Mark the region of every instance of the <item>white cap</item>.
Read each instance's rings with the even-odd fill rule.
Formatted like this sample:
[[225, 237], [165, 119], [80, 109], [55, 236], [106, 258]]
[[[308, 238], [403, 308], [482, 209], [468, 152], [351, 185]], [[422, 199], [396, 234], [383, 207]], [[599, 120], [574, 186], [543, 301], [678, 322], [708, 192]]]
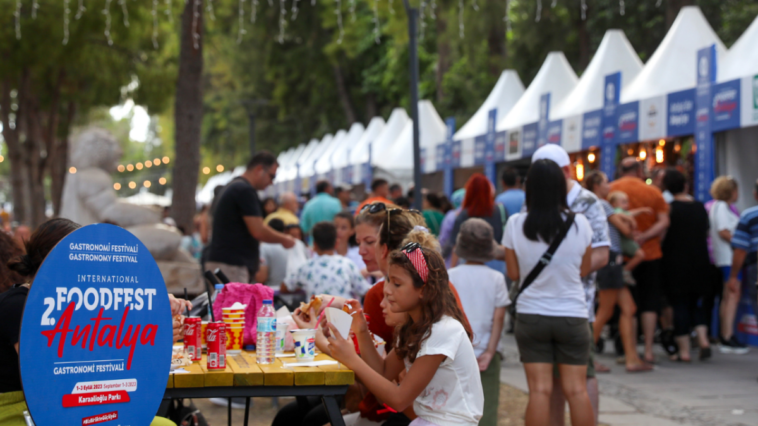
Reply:
[[537, 150], [532, 157], [532, 163], [542, 159], [546, 159], [551, 160], [556, 163], [560, 168], [565, 167], [570, 165], [570, 160], [568, 155], [564, 148], [556, 144], [548, 143]]

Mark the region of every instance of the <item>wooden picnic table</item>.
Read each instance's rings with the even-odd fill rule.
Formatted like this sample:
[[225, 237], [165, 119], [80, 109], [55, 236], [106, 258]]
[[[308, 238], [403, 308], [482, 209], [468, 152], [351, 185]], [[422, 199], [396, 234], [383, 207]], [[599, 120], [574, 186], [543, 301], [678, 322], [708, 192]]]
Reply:
[[[257, 364], [255, 352], [243, 351], [239, 354], [228, 354], [227, 359], [227, 366], [225, 370], [207, 370], [206, 354], [202, 356], [202, 360], [185, 367], [186, 373], [171, 373], [169, 377], [164, 399], [234, 397], [247, 397], [245, 420], [246, 426], [249, 409], [249, 397], [312, 396], [320, 396], [333, 426], [344, 426], [337, 398], [345, 394], [349, 385], [354, 384], [354, 372], [340, 364], [312, 367], [302, 367], [286, 368], [283, 363], [296, 363], [296, 359], [292, 357], [277, 358], [273, 364], [265, 365]], [[334, 360], [324, 354], [317, 354], [315, 361]]]

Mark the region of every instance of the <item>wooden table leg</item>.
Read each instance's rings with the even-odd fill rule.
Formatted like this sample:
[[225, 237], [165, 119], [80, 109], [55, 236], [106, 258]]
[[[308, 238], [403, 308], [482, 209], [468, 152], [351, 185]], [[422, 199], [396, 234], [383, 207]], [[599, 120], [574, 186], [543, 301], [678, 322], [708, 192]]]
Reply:
[[325, 407], [330, 420], [331, 426], [345, 426], [344, 419], [343, 419], [339, 405], [335, 396], [322, 396], [322, 400]]

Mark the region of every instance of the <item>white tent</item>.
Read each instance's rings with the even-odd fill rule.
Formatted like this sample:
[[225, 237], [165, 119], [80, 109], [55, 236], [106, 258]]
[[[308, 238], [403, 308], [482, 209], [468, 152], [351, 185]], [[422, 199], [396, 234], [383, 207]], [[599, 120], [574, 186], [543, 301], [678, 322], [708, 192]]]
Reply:
[[308, 157], [303, 159], [300, 164], [300, 178], [311, 178], [315, 173], [314, 166], [315, 168], [315, 163], [324, 151], [326, 150], [333, 139], [333, 134], [326, 134], [323, 138], [313, 149]]
[[[374, 163], [378, 169], [376, 175], [386, 175], [395, 182], [410, 182], [413, 172], [414, 163], [413, 148], [413, 121], [408, 118], [404, 127], [390, 147], [386, 149], [384, 154], [375, 159]], [[445, 140], [446, 126], [430, 101], [424, 100], [418, 103], [419, 115], [419, 144], [429, 152], [433, 150], [437, 143]], [[428, 162], [430, 156], [426, 156]]]
[[[503, 70], [496, 84], [484, 102], [477, 111], [455, 134], [453, 140], [461, 141], [461, 165], [468, 168], [474, 164], [474, 141], [476, 137], [487, 133], [487, 124], [490, 110], [497, 109], [497, 119], [499, 120], [508, 114], [524, 93], [524, 86], [515, 70]], [[437, 157], [434, 151], [427, 150], [427, 159]]]
[[344, 183], [347, 177], [343, 175], [343, 170], [349, 163], [350, 152], [355, 148], [365, 132], [364, 126], [361, 123], [357, 122], [352, 124], [348, 132], [346, 137], [340, 147], [336, 149], [331, 160], [331, 169], [335, 171], [335, 183]]
[[287, 182], [292, 179], [289, 174], [295, 175], [293, 169], [295, 169], [297, 164], [297, 160], [307, 145], [301, 144], [296, 147], [291, 148], [291, 153], [287, 159], [286, 164], [280, 164], [279, 168], [277, 172], [276, 182]]
[[317, 160], [315, 167], [315, 172], [318, 179], [326, 178], [326, 176], [332, 169], [332, 158], [336, 150], [341, 148], [347, 135], [347, 131], [340, 129], [342, 130], [337, 131], [329, 145], [325, 149]]
[[561, 143], [567, 151], [572, 152], [580, 151], [581, 147], [583, 131], [583, 114], [601, 109], [603, 105], [604, 95], [603, 91], [605, 78], [608, 74], [621, 72], [622, 88], [630, 84], [643, 68], [643, 64], [622, 30], [612, 29], [606, 32], [594, 56], [577, 84], [562, 103], [554, 106], [550, 115], [551, 120], [564, 119]]
[[455, 134], [453, 138], [455, 140], [471, 139], [486, 134], [489, 111], [496, 108], [498, 118], [503, 118], [508, 114], [524, 93], [524, 86], [515, 70], [504, 70], [498, 80], [491, 92], [477, 111]]
[[[354, 174], [354, 183], [358, 183], [362, 181], [362, 165], [371, 160], [371, 166], [376, 166], [380, 158], [387, 154], [389, 149], [402, 131], [406, 124], [410, 119], [403, 108], [395, 108], [381, 131], [374, 139], [366, 144], [366, 149], [361, 152], [355, 157], [351, 156], [351, 160], [358, 160], [354, 164], [356, 168]], [[370, 146], [371, 151], [370, 158], [368, 147]]]
[[726, 50], [723, 44], [708, 23], [698, 6], [688, 6], [682, 8], [679, 14], [661, 43], [641, 71], [635, 80], [625, 87], [621, 95], [621, 103], [625, 103], [664, 95], [674, 92], [696, 87], [696, 65], [697, 51], [716, 43], [717, 57], [722, 58]]
[[628, 85], [639, 74], [643, 67], [643, 63], [626, 37], [623, 31], [615, 29], [607, 30], [594, 56], [576, 86], [561, 104], [556, 104], [551, 101], [554, 106], [550, 115], [551, 120], [601, 109], [603, 105], [604, 96], [603, 91], [605, 75], [621, 72], [622, 88]]
[[353, 181], [349, 183], [357, 184], [361, 182], [361, 176], [360, 172], [362, 165], [368, 161], [369, 157], [369, 147], [383, 131], [386, 123], [382, 117], [374, 117], [369, 123], [366, 129], [361, 136], [358, 141], [351, 149], [348, 158], [347, 166], [353, 166]]
[[550, 101], [551, 105], [559, 105], [577, 84], [578, 78], [562, 52], [550, 52], [542, 66], [533, 80], [522, 96], [507, 115], [499, 120], [496, 127], [497, 131], [516, 129], [526, 124], [534, 123], [539, 120], [539, 104], [541, 96], [547, 93], [551, 93]]
[[124, 198], [123, 200], [131, 204], [147, 206], [157, 206], [166, 207], [171, 206], [172, 202], [170, 197], [158, 195], [150, 192], [145, 188], [141, 188], [138, 193], [129, 197]]
[[300, 188], [294, 188], [294, 182], [298, 174], [298, 168], [315, 147], [319, 141], [313, 138], [308, 144], [303, 144], [299, 145], [294, 156], [292, 161], [282, 177], [283, 181], [288, 182], [287, 189], [289, 191], [299, 192]]
[[720, 60], [717, 64], [717, 80], [721, 82], [754, 75], [758, 74], [758, 17], [756, 17], [748, 28], [732, 46], [729, 50]]

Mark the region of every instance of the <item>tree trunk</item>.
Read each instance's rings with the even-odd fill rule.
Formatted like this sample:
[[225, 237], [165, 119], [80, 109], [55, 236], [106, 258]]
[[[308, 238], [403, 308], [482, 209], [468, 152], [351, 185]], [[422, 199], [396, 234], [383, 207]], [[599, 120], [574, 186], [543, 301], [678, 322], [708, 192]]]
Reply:
[[339, 64], [335, 64], [333, 67], [337, 89], [339, 98], [343, 108], [348, 125], [349, 126], [356, 122], [356, 116], [349, 93], [345, 84], [343, 73]]
[[374, 93], [368, 93], [366, 96], [366, 120], [367, 126], [370, 121], [373, 118], [377, 115], [377, 110], [376, 97]]
[[26, 223], [27, 216], [26, 201], [23, 196], [28, 193], [25, 189], [25, 178], [26, 174], [20, 146], [18, 124], [11, 124], [11, 106], [12, 102], [11, 93], [14, 87], [9, 78], [3, 81], [0, 96], [0, 117], [2, 121], [3, 128], [2, 133], [7, 146], [11, 174], [10, 178], [13, 206], [13, 219], [20, 223]]
[[76, 105], [72, 102], [68, 102], [66, 117], [64, 127], [61, 137], [55, 139], [49, 164], [49, 171], [51, 179], [51, 199], [54, 210], [54, 215], [58, 216], [61, 210], [63, 189], [65, 185], [65, 181], [67, 174], [68, 158], [69, 138], [72, 124], [76, 111]]
[[196, 209], [195, 199], [200, 163], [200, 147], [203, 110], [202, 85], [203, 53], [202, 49], [203, 35], [202, 0], [190, 0], [186, 2], [182, 16], [179, 66], [175, 102], [175, 161], [173, 169], [173, 193], [171, 214], [177, 224], [189, 232], [192, 230], [194, 213]]
[[45, 158], [47, 154], [43, 152], [43, 131], [40, 120], [40, 115], [39, 106], [35, 98], [27, 92], [28, 99], [24, 113], [25, 129], [26, 140], [22, 146], [26, 152], [25, 157], [27, 164], [27, 179], [29, 183], [30, 197], [30, 216], [32, 228], [35, 228], [45, 221], [45, 198], [43, 182], [45, 167]]

